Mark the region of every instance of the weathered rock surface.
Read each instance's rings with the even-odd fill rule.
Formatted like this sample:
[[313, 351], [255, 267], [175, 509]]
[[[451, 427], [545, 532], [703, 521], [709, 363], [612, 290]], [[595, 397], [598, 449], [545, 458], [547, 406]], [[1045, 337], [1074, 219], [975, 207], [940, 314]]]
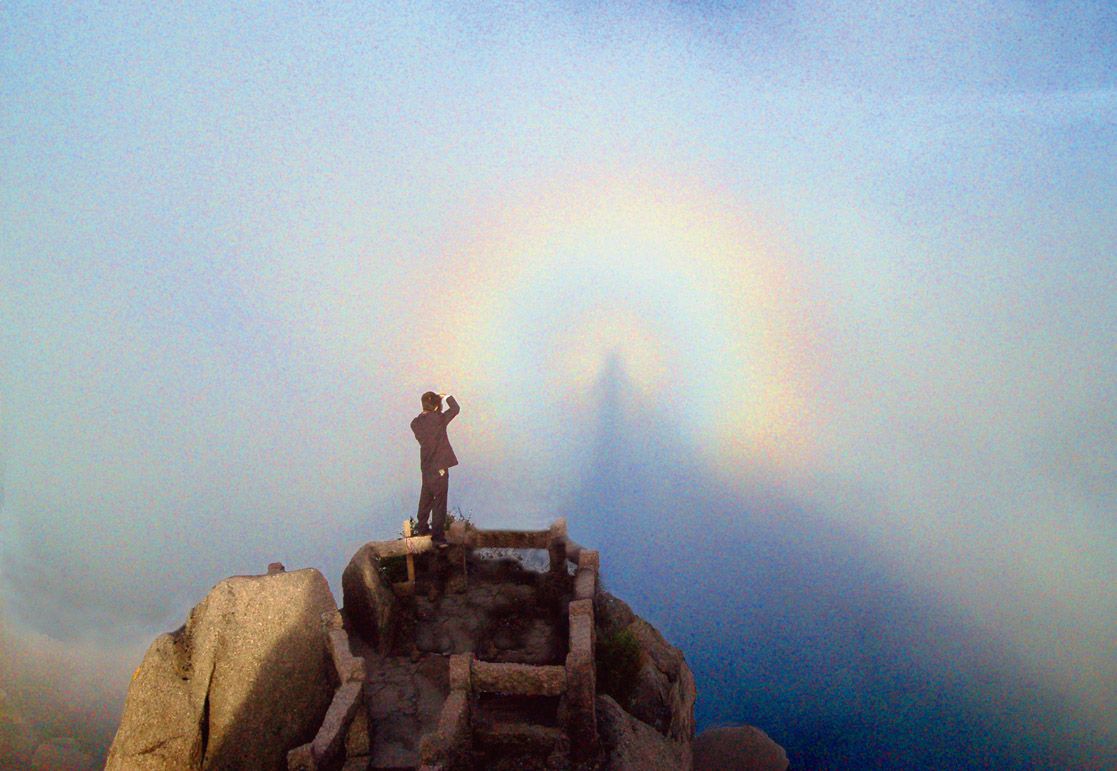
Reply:
[[370, 751], [373, 768], [411, 767], [419, 765], [419, 746], [423, 735], [437, 726], [443, 703], [449, 692], [448, 672], [449, 660], [441, 656], [428, 656], [415, 663], [404, 657], [374, 659], [370, 667], [366, 693], [366, 704], [369, 721]]
[[596, 701], [597, 723], [600, 740], [607, 753], [604, 766], [611, 769], [641, 769], [645, 771], [686, 771], [692, 768], [690, 743], [673, 741], [621, 708], [613, 698], [607, 695], [599, 695]]
[[[360, 548], [344, 572], [345, 612], [339, 614], [324, 578], [314, 569], [287, 573], [276, 567], [267, 576], [235, 577], [218, 584], [176, 632], [156, 638], [135, 676], [106, 769], [286, 769], [287, 752], [305, 753], [307, 762], [344, 764], [344, 768], [414, 767], [455, 724], [442, 711], [454, 677], [481, 692], [471, 712], [472, 741], [456, 747], [477, 768], [567, 768], [572, 763], [604, 768], [786, 770], [787, 754], [761, 731], [747, 726], [706, 732], [695, 741], [695, 681], [683, 655], [624, 602], [599, 589], [593, 600], [571, 601], [575, 580], [566, 572], [533, 573], [514, 560], [470, 557], [456, 585], [447, 574], [468, 557], [435, 553], [416, 561], [417, 582], [397, 597], [383, 576], [373, 543]], [[69, 762], [64, 754], [79, 747], [31, 745], [41, 766]], [[446, 654], [467, 652], [466, 669], [452, 677]], [[9, 719], [0, 739], [19, 739], [19, 726]], [[593, 690], [597, 668], [609, 685]], [[594, 634], [599, 642], [597, 663], [590, 651]], [[337, 729], [317, 731], [325, 720]]]
[[262, 576], [238, 576], [221, 581], [191, 613], [185, 625], [176, 632], [159, 636], [148, 651], [129, 689], [122, 720], [110, 751], [105, 769], [137, 770], [222, 769], [286, 769], [286, 751], [313, 738], [333, 696], [329, 658], [321, 621], [324, 612], [338, 612], [325, 578], [317, 570], [309, 569]]
[[382, 655], [390, 651], [398, 625], [399, 608], [397, 599], [386, 579], [380, 573], [380, 562], [372, 544], [365, 544], [356, 552], [343, 572], [342, 582], [344, 611], [346, 615], [357, 632]]
[[656, 629], [634, 613], [626, 603], [604, 591], [599, 591], [595, 600], [595, 613], [599, 639], [627, 630], [636, 640], [641, 652], [641, 665], [633, 690], [632, 697], [623, 707], [633, 715], [676, 742], [691, 742], [695, 733], [694, 708], [697, 694], [694, 678], [681, 651], [668, 643]]
[[751, 726], [734, 726], [709, 729], [701, 733], [692, 744], [694, 767], [706, 771], [785, 771], [790, 763], [784, 749], [759, 729]]

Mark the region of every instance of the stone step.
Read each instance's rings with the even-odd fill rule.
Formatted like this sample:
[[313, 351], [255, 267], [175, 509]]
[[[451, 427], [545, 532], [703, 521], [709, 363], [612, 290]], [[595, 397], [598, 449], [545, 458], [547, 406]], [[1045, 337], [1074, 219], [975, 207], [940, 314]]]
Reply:
[[558, 715], [559, 697], [551, 696], [512, 696], [496, 694], [482, 694], [474, 703], [474, 722], [477, 726], [492, 723], [528, 723], [554, 727], [558, 725]]
[[560, 747], [568, 747], [568, 739], [564, 731], [559, 728], [529, 723], [498, 722], [474, 727], [474, 742], [484, 750], [515, 754], [547, 754]]
[[[357, 771], [357, 769], [372, 771], [415, 771], [419, 767], [415, 765], [396, 765], [392, 764], [386, 765], [379, 764], [375, 762], [371, 762], [369, 756], [362, 759], [366, 765], [357, 766], [351, 771]], [[342, 771], [350, 771], [348, 764]]]
[[405, 768], [412, 769], [418, 767], [419, 759], [417, 747], [404, 746], [396, 743], [383, 743], [372, 747], [369, 769], [400, 769]]
[[369, 764], [370, 758], [367, 756], [357, 756], [359, 757], [347, 758], [341, 770], [342, 771], [366, 771], [370, 768]]

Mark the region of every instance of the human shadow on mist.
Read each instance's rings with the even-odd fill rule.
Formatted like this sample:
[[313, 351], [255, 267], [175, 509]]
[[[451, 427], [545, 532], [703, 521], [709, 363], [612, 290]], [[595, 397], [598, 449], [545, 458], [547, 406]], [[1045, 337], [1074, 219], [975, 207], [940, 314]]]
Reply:
[[1088, 766], [1109, 752], [1073, 722], [1065, 700], [1029, 677], [1018, 656], [990, 636], [965, 623], [929, 587], [926, 596], [907, 591], [865, 541], [772, 485], [759, 485], [746, 496], [729, 490], [704, 468], [671, 421], [670, 406], [636, 400], [618, 359], [612, 358], [598, 381], [598, 408], [587, 474], [562, 509], [571, 513], [572, 537], [601, 550], [603, 582], [684, 651], [698, 683], [698, 729], [743, 721], [761, 727], [786, 748], [793, 768], [1026, 768]]

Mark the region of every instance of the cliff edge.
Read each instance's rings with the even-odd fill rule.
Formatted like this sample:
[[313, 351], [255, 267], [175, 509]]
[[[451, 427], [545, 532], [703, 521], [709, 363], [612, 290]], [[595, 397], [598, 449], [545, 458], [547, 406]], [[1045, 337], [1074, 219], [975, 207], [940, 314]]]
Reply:
[[234, 577], [220, 582], [192, 612], [183, 628], [155, 640], [133, 678], [120, 725], [109, 754], [107, 769], [489, 769], [787, 769], [786, 753], [756, 728], [718, 729], [695, 740], [695, 682], [684, 655], [622, 601], [600, 588], [598, 555], [568, 539], [561, 519], [547, 531], [480, 531], [456, 522], [449, 535], [450, 549], [438, 550], [426, 536], [368, 543], [357, 551], [343, 574], [344, 609], [338, 610], [323, 576], [314, 569], [286, 572], [275, 563], [267, 575]]

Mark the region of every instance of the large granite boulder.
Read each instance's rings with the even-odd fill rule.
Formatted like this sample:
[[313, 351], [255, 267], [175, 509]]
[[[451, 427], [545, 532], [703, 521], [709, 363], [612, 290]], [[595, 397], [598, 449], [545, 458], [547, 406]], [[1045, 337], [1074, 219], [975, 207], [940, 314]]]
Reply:
[[599, 739], [606, 754], [604, 767], [612, 769], [642, 769], [648, 771], [689, 771], [692, 767], [690, 743], [673, 741], [620, 707], [614, 699], [607, 695], [599, 695], [596, 700], [596, 708]]
[[342, 582], [344, 611], [352, 627], [371, 645], [384, 655], [390, 652], [399, 619], [398, 602], [386, 578], [381, 574], [379, 558], [373, 544], [369, 543], [358, 549], [343, 572]]
[[654, 627], [634, 613], [626, 603], [604, 591], [599, 591], [595, 599], [595, 614], [598, 630], [598, 640], [607, 640], [623, 633], [635, 641], [639, 651], [639, 667], [632, 684], [631, 694], [621, 706], [631, 714], [673, 741], [687, 743], [693, 740], [695, 731], [694, 708], [697, 694], [694, 678], [681, 651], [668, 643]]
[[708, 729], [700, 734], [692, 744], [694, 768], [712, 771], [786, 771], [789, 761], [785, 750], [758, 728], [746, 725]]
[[130, 686], [121, 723], [109, 752], [106, 769], [125, 771], [199, 769], [286, 769], [286, 751], [313, 738], [332, 699], [333, 687], [322, 621], [322, 614], [338, 612], [325, 578], [315, 569], [262, 576], [237, 576], [221, 582], [192, 610], [186, 624], [176, 632], [159, 636], [149, 649]]

